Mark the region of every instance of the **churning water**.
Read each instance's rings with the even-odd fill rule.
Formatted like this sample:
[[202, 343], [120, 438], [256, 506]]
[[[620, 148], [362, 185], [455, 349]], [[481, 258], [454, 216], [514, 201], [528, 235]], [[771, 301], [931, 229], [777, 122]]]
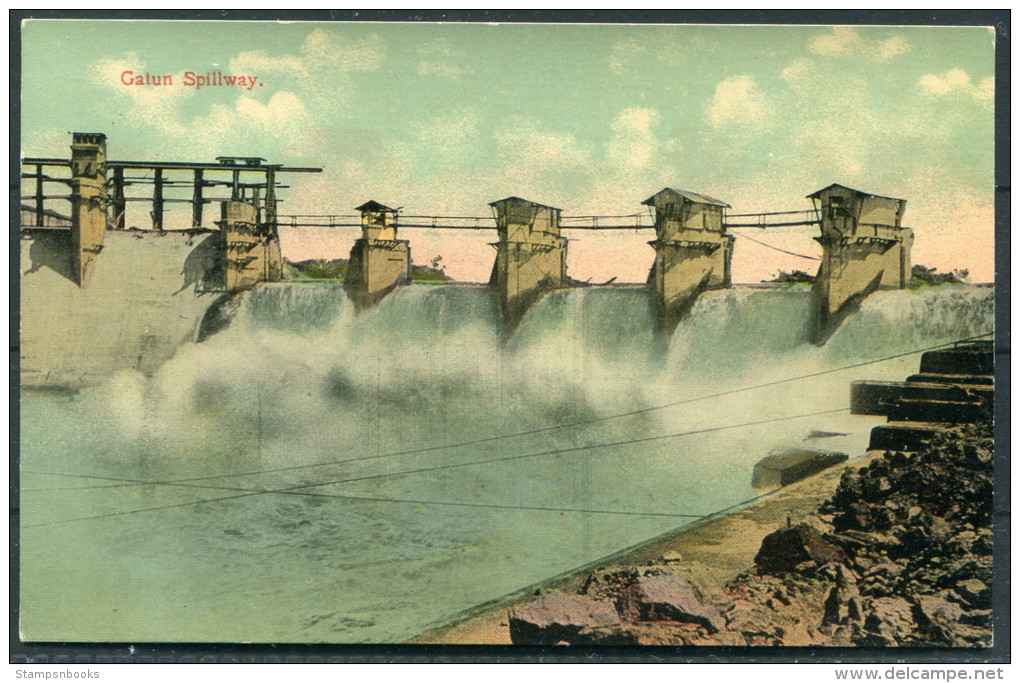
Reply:
[[[22, 397], [22, 631], [26, 639], [75, 641], [400, 642], [464, 609], [689, 523], [689, 518], [603, 514], [578, 510], [706, 514], [747, 499], [753, 464], [777, 446], [801, 442], [812, 429], [851, 434], [837, 446], [859, 455], [876, 420], [839, 413], [607, 447], [603, 444], [845, 408], [853, 378], [901, 379], [917, 370], [918, 355], [698, 402], [688, 399], [834, 368], [987, 332], [993, 323], [992, 290], [955, 287], [876, 294], [823, 348], [805, 343], [810, 294], [804, 288], [720, 291], [703, 296], [667, 346], [656, 338], [644, 290], [582, 289], [548, 295], [530, 312], [509, 344], [500, 345], [494, 296], [482, 287], [414, 286], [398, 290], [374, 310], [357, 315], [338, 284], [306, 283], [265, 286], [246, 295], [231, 327], [200, 344], [186, 345], [151, 378], [127, 371], [76, 395], [27, 394]], [[244, 493], [297, 486], [317, 496]], [[183, 480], [175, 485], [135, 485], [132, 481]], [[532, 434], [499, 440], [477, 440], [525, 431]], [[544, 427], [574, 423], [574, 427], [534, 432]], [[462, 507], [438, 503], [464, 503], [502, 507]], [[470, 446], [422, 450], [470, 441]]]

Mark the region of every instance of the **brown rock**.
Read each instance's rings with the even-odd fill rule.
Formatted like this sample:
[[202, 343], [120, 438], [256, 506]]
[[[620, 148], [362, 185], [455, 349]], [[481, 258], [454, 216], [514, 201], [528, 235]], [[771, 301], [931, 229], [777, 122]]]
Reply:
[[510, 614], [509, 625], [511, 639], [514, 644], [539, 644], [550, 645], [562, 641], [570, 642], [582, 630], [616, 625], [620, 624], [620, 619], [611, 603], [595, 600], [587, 596], [554, 593], [540, 596], [515, 608]]
[[817, 643], [807, 628], [802, 623], [797, 623], [779, 628], [779, 636], [783, 646], [797, 647], [798, 646], [809, 646]]
[[729, 631], [723, 631], [695, 640], [690, 644], [701, 646], [732, 646], [743, 647], [748, 645], [748, 639], [740, 633]]
[[877, 576], [896, 577], [902, 573], [903, 567], [892, 562], [886, 561], [874, 565], [864, 572], [864, 577]]
[[832, 588], [824, 604], [823, 624], [838, 624], [860, 621], [863, 617], [856, 577], [845, 565], [829, 565], [836, 567], [835, 574], [836, 585]]
[[727, 612], [726, 616], [729, 630], [740, 633], [750, 639], [757, 637], [770, 639], [777, 636], [778, 631], [773, 619], [773, 615], [749, 603], [732, 607]]
[[928, 526], [929, 530], [929, 534], [932, 539], [938, 542], [944, 541], [951, 537], [954, 531], [951, 525], [942, 517], [933, 516]]
[[667, 621], [696, 624], [705, 628], [710, 634], [724, 629], [725, 623], [721, 614], [714, 606], [702, 600], [691, 584], [669, 572], [648, 572], [635, 578], [634, 582], [623, 593], [617, 605], [621, 614], [633, 620], [648, 621]]
[[849, 647], [854, 645], [854, 642], [849, 631], [846, 629], [842, 629], [828, 637], [822, 642], [822, 645], [828, 647]]
[[960, 595], [970, 606], [981, 609], [991, 608], [991, 590], [985, 583], [978, 579], [973, 578], [959, 581], [956, 585], [956, 593]]
[[901, 640], [909, 636], [915, 630], [915, 625], [912, 608], [905, 599], [884, 597], [873, 600], [866, 608], [867, 614], [864, 621], [864, 628], [870, 634], [869, 644], [891, 646], [899, 645]]
[[825, 540], [817, 530], [807, 525], [802, 525], [781, 529], [765, 537], [754, 560], [759, 574], [778, 574], [794, 570], [801, 563], [810, 561], [817, 566], [832, 562], [847, 562], [847, 555], [841, 548]]
[[572, 639], [571, 644], [627, 645], [635, 645], [640, 644], [640, 635], [629, 625], [615, 625], [611, 626], [588, 628], [583, 628]]
[[644, 645], [673, 646], [692, 645], [707, 638], [704, 630], [697, 626], [659, 623], [640, 623], [587, 629], [583, 629], [571, 642], [576, 645]]
[[916, 601], [920, 617], [919, 621], [924, 624], [950, 625], [959, 622], [964, 612], [960, 606], [941, 597], [935, 596], [920, 596]]
[[984, 628], [992, 628], [993, 613], [991, 609], [976, 609], [965, 613], [960, 619], [961, 623]]

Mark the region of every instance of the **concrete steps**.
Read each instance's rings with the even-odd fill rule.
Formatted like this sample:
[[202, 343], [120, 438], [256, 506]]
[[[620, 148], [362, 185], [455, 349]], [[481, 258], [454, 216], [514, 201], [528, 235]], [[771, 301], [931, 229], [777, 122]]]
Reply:
[[994, 375], [994, 354], [991, 342], [971, 342], [948, 349], [925, 352], [922, 356], [920, 367], [920, 373], [987, 375]]
[[919, 374], [910, 376], [906, 382], [857, 381], [851, 384], [851, 413], [857, 415], [878, 415], [888, 417], [889, 424], [872, 429], [869, 450], [916, 451], [921, 443], [938, 433], [957, 425], [983, 422], [992, 420], [994, 401], [994, 352], [991, 342], [970, 342], [945, 349], [927, 352], [922, 355]]

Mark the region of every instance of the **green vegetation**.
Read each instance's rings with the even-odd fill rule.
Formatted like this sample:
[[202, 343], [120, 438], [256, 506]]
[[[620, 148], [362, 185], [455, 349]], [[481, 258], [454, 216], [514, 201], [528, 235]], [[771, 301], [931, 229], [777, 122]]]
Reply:
[[964, 284], [968, 281], [969, 271], [966, 269], [955, 269], [948, 273], [942, 272], [937, 272], [935, 268], [929, 268], [919, 264], [912, 267], [910, 289], [917, 289], [942, 285], [947, 284]]
[[780, 270], [778, 276], [771, 280], [763, 280], [762, 282], [793, 284], [809, 284], [815, 282], [815, 277], [801, 270], [795, 270], [791, 272]]
[[347, 263], [332, 265], [309, 265], [297, 269], [310, 279], [325, 280], [342, 280], [346, 278]]
[[325, 260], [321, 259], [315, 259], [297, 262], [286, 261], [289, 279], [301, 280], [305, 279], [335, 281], [343, 281], [346, 276], [348, 261], [344, 259]]
[[418, 266], [412, 266], [411, 273], [411, 278], [412, 282], [435, 283], [446, 283], [448, 279], [443, 272]]
[[[304, 261], [287, 263], [292, 279], [304, 279], [328, 281], [344, 281], [347, 273], [348, 263], [347, 259], [335, 259], [331, 260], [315, 259]], [[424, 266], [412, 265], [411, 270], [411, 282], [434, 284], [447, 283], [449, 279], [441, 269]]]

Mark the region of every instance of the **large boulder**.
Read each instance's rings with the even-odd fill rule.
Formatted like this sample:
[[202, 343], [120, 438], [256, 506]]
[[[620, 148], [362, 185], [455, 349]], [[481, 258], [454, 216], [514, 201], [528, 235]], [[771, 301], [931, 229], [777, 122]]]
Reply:
[[572, 642], [582, 630], [601, 629], [620, 625], [621, 621], [612, 603], [596, 600], [589, 596], [557, 593], [552, 593], [540, 596], [517, 607], [510, 612], [509, 625], [511, 639], [514, 644], [549, 645], [561, 642]]
[[710, 633], [715, 633], [725, 628], [725, 621], [717, 608], [703, 600], [691, 584], [670, 572], [657, 572], [651, 571], [635, 577], [634, 581], [621, 594], [617, 605], [621, 614], [634, 621], [659, 621], [697, 624]]
[[791, 571], [807, 561], [819, 566], [832, 562], [845, 563], [848, 558], [843, 549], [825, 540], [819, 531], [805, 524], [777, 530], [764, 538], [754, 561], [759, 574], [779, 574]]

